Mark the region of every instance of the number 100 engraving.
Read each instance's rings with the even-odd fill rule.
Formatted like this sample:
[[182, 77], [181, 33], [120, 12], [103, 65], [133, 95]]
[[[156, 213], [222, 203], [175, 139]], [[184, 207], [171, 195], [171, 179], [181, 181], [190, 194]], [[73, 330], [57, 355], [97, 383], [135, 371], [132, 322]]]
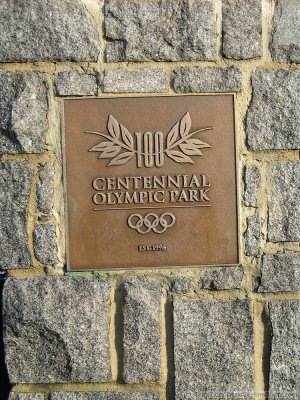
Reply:
[[162, 132], [158, 131], [153, 134], [152, 132], [145, 132], [143, 135], [139, 132], [135, 132], [137, 148], [137, 167], [142, 167], [142, 158], [144, 158], [144, 167], [151, 167], [155, 165], [157, 167], [162, 167], [164, 164], [164, 137]]

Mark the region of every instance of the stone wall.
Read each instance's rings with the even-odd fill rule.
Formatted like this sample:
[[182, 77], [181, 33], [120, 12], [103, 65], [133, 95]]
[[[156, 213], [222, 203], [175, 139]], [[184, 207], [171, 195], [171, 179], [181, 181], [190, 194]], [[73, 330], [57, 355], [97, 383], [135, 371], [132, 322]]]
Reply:
[[[3, 296], [3, 331], [7, 369], [12, 388], [9, 400], [146, 400], [255, 399], [298, 399], [300, 390], [299, 356], [300, 310], [300, 160], [300, 21], [298, 0], [104, 0], [1, 0], [0, 9], [0, 267], [7, 275]], [[108, 96], [112, 93], [172, 93], [236, 92], [236, 109], [239, 163], [241, 238], [241, 266], [158, 270], [69, 273], [65, 270], [64, 230], [61, 140], [61, 96]]]

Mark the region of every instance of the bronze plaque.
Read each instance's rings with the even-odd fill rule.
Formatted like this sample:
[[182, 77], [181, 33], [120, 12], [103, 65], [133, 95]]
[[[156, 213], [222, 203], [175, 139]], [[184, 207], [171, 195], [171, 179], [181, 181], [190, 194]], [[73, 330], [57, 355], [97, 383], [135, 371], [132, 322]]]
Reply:
[[124, 268], [141, 268], [210, 265], [230, 265], [239, 263], [239, 254], [234, 97], [231, 93], [218, 95], [198, 95], [64, 99], [64, 138], [65, 184], [67, 195], [67, 250], [69, 270], [82, 270]]

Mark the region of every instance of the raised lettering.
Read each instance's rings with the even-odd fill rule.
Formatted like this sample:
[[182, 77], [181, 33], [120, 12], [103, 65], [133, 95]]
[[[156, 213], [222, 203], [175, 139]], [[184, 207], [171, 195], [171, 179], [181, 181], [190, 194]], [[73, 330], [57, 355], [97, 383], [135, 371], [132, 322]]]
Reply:
[[144, 135], [144, 159], [145, 167], [152, 167], [153, 165], [153, 134], [150, 132], [146, 132]]
[[92, 183], [93, 188], [96, 190], [105, 190], [105, 186], [104, 185], [100, 186], [99, 185], [100, 182], [104, 183], [104, 178], [98, 177], [100, 178], [95, 178]]
[[96, 193], [94, 194], [92, 199], [94, 204], [99, 205], [104, 204], [106, 200], [106, 195], [103, 193]]
[[[164, 196], [164, 192], [162, 191], [156, 191], [158, 192], [154, 192], [154, 201], [158, 203], [163, 203], [165, 201]], [[161, 195], [161, 199], [159, 200], [158, 196]]]
[[154, 135], [155, 159], [155, 166], [158, 167], [162, 167], [164, 164], [164, 142], [163, 133], [159, 131], [157, 133], [156, 131]]

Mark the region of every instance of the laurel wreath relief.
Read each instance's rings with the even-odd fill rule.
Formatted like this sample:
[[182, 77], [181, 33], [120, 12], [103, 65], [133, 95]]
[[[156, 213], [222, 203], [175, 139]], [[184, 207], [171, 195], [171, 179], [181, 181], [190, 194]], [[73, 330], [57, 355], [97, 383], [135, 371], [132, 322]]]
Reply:
[[[188, 111], [172, 128], [167, 134], [165, 148], [154, 149], [155, 145], [157, 141], [152, 142], [152, 151], [163, 153], [168, 157], [178, 163], [188, 163], [195, 164], [190, 156], [202, 156], [203, 154], [200, 149], [212, 147], [208, 143], [193, 137], [196, 133], [214, 129], [209, 127], [190, 132], [191, 126], [191, 118]], [[100, 152], [99, 159], [111, 159], [106, 166], [115, 166], [124, 164], [134, 157], [138, 153], [147, 156], [144, 149], [143, 153], [140, 148], [136, 149], [135, 146], [134, 138], [125, 126], [117, 121], [112, 115], [109, 115], [107, 127], [109, 135], [98, 132], [88, 131], [84, 132], [98, 135], [106, 139], [89, 149], [90, 152]], [[162, 135], [162, 132], [157, 132], [153, 135]], [[147, 145], [148, 153], [151, 146]], [[155, 155], [153, 152], [151, 156]]]

